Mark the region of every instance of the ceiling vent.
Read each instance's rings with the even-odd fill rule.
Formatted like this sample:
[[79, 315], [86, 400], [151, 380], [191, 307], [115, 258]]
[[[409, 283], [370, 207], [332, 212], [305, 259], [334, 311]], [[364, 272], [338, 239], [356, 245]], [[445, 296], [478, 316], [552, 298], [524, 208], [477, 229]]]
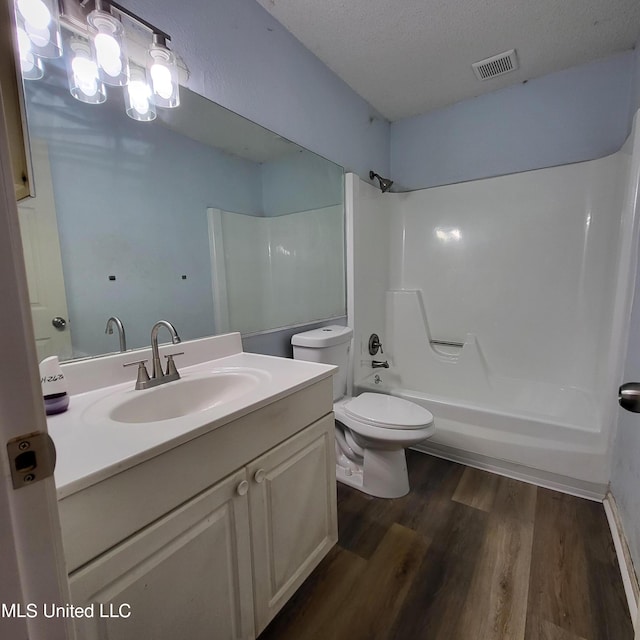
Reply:
[[482, 81], [506, 74], [515, 70], [519, 67], [515, 49], [508, 51], [480, 61], [472, 64], [475, 75]]

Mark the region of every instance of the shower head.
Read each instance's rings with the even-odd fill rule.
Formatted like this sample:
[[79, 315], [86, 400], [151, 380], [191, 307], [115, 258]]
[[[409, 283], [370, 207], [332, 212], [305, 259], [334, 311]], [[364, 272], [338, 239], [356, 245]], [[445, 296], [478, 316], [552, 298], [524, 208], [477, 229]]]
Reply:
[[378, 174], [370, 170], [369, 175], [370, 180], [377, 178], [379, 182], [379, 187], [383, 193], [389, 191], [389, 190], [393, 184], [393, 181], [382, 177]]

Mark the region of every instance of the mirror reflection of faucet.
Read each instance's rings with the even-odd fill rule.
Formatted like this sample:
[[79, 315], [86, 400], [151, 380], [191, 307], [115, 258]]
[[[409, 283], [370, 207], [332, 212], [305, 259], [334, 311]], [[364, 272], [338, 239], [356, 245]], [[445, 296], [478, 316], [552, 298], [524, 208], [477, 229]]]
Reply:
[[165, 320], [160, 320], [153, 325], [151, 333], [152, 365], [152, 374], [150, 378], [145, 364], [148, 360], [141, 360], [123, 364], [124, 367], [138, 365], [138, 371], [135, 389], [138, 390], [151, 388], [169, 382], [180, 379], [180, 375], [175, 365], [173, 358], [178, 355], [183, 355], [184, 351], [165, 355], [167, 361], [166, 374], [162, 369], [159, 352], [158, 341], [158, 331], [163, 326], [169, 330], [173, 344], [179, 344], [181, 340], [173, 324]]
[[127, 350], [126, 343], [126, 339], [125, 330], [122, 322], [119, 317], [115, 316], [111, 316], [107, 321], [105, 330], [105, 334], [109, 335], [113, 335], [113, 326], [115, 325], [118, 331], [119, 337], [119, 344], [120, 352], [124, 352]]

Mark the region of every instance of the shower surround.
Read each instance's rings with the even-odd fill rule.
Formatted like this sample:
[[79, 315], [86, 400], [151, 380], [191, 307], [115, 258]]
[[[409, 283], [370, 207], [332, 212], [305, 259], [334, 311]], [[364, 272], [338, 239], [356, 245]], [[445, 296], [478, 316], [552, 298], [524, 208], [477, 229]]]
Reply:
[[[353, 378], [356, 390], [385, 392], [420, 403], [435, 415], [437, 432], [422, 448], [426, 451], [595, 498], [603, 496], [610, 476], [608, 457], [617, 408], [617, 386], [620, 382], [637, 250], [636, 202], [639, 172], [640, 138], [636, 129], [622, 150], [603, 159], [411, 192], [385, 194], [352, 176], [347, 182], [354, 251], [350, 260], [350, 314], [355, 329]], [[391, 367], [388, 371], [372, 370], [366, 343], [371, 332], [379, 333]]]

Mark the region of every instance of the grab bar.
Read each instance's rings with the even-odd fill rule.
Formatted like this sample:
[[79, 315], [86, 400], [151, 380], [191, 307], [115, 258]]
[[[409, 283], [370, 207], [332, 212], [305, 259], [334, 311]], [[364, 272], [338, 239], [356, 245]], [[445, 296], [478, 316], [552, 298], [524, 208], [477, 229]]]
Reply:
[[430, 344], [432, 345], [445, 346], [457, 347], [461, 348], [464, 347], [464, 343], [462, 342], [445, 341], [437, 340], [430, 340]]

